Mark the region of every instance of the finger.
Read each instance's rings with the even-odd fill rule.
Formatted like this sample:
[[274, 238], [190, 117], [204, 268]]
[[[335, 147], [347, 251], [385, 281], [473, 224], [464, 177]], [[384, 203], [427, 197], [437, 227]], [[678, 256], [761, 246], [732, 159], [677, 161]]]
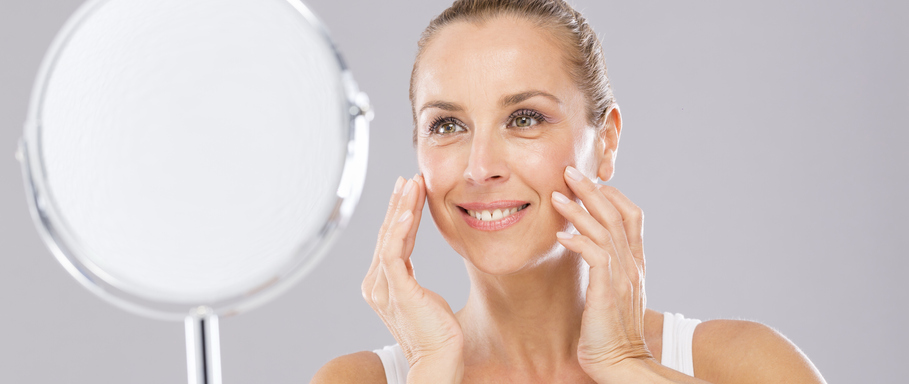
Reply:
[[384, 221], [379, 231], [378, 236], [376, 250], [367, 273], [361, 286], [361, 292], [364, 298], [367, 302], [371, 302], [371, 293], [374, 286], [377, 275], [377, 267], [379, 263], [379, 256], [383, 241], [387, 232], [387, 228], [391, 223], [400, 198], [400, 192], [406, 180], [399, 176], [396, 181], [388, 206]]
[[639, 318], [636, 325], [643, 333], [643, 313], [646, 306], [646, 295], [644, 287], [644, 281], [646, 274], [646, 265], [643, 247], [643, 222], [644, 216], [642, 210], [616, 188], [611, 186], [600, 185], [599, 188], [601, 192], [613, 205], [622, 215], [627, 239], [637, 268], [637, 275], [631, 275], [631, 281], [636, 291], [634, 312]]
[[386, 273], [383, 267], [381, 266], [377, 268], [377, 272], [374, 284], [371, 290], [371, 297], [373, 309], [383, 317], [389, 302], [389, 293]]
[[565, 172], [566, 183], [581, 200], [591, 215], [609, 231], [616, 245], [623, 268], [629, 268], [634, 266], [633, 260], [625, 260], [633, 254], [625, 230], [624, 217], [614, 204], [608, 199], [600, 189], [600, 185], [584, 175], [574, 167], [568, 166]]
[[399, 297], [406, 292], [407, 288], [411, 288], [417, 283], [414, 279], [408, 272], [405, 261], [410, 255], [403, 255], [404, 245], [404, 238], [409, 230], [412, 223], [414, 223], [414, 216], [411, 210], [404, 210], [399, 216], [391, 231], [393, 235], [381, 257], [381, 264], [388, 282], [388, 287], [389, 295]]
[[[398, 245], [402, 245], [406, 242], [408, 234], [414, 229], [408, 222], [408, 226], [404, 232], [396, 232], [399, 227], [403, 224], [401, 219], [406, 211], [413, 215], [414, 207], [417, 197], [417, 188], [415, 180], [407, 180], [401, 189], [400, 196], [396, 209], [393, 213], [391, 222], [382, 243], [383, 249], [395, 243], [399, 243]], [[395, 257], [402, 258], [405, 263], [409, 258], [412, 247], [406, 248], [402, 246], [399, 250], [397, 250], [392, 253]], [[407, 249], [407, 253], [402, 252]]]
[[[624, 285], [631, 282], [628, 273], [637, 273], [635, 266], [627, 246], [619, 249], [618, 245], [624, 241], [624, 231], [619, 231], [617, 235], [608, 230], [597, 220], [592, 217], [589, 212], [575, 202], [555, 190], [552, 198], [554, 207], [573, 224], [582, 236], [589, 239], [600, 248], [611, 258], [612, 268], [611, 276], [614, 283]], [[624, 252], [628, 259], [627, 263], [622, 263], [622, 256], [618, 256]], [[630, 271], [625, 270], [625, 264], [630, 265]], [[630, 296], [627, 300], [632, 300]]]
[[603, 196], [607, 198], [620, 213], [623, 219], [626, 235], [631, 249], [636, 259], [642, 262], [644, 257], [643, 248], [643, 227], [644, 215], [642, 210], [616, 188], [611, 186], [599, 185], [599, 189]]
[[553, 206], [558, 212], [574, 225], [580, 234], [584, 235], [592, 239], [598, 246], [605, 247], [612, 244], [607, 239], [611, 237], [609, 231], [599, 222], [583, 207], [570, 199], [558, 191], [554, 191], [551, 198]]
[[[412, 208], [412, 212], [414, 216], [414, 224], [412, 225], [405, 238], [404, 251], [406, 255], [411, 255], [414, 247], [416, 235], [418, 230], [426, 197], [426, 192], [425, 183], [422, 175], [416, 174], [413, 180], [415, 186], [414, 194], [415, 200]], [[409, 275], [414, 276], [412, 263], [409, 256], [405, 262]]]
[[[409, 199], [413, 197], [410, 193], [413, 186], [411, 181], [405, 181], [401, 187], [397, 188], [392, 199], [396, 202], [389, 207], [389, 212], [386, 217], [381, 231], [373, 261], [375, 265], [367, 276], [372, 279], [376, 278], [376, 270], [381, 263], [383, 258], [392, 258], [399, 259], [403, 256], [400, 253], [400, 248], [389, 249], [394, 243], [399, 245], [403, 238], [400, 234], [395, 234], [396, 228], [400, 228], [400, 218], [403, 212], [411, 212], [405, 206], [413, 203]], [[369, 283], [365, 280], [362, 287], [368, 287]], [[389, 256], [388, 252], [395, 252]]]
[[634, 256], [634, 252], [629, 243], [625, 229], [624, 219], [621, 213], [603, 193], [599, 185], [576, 169], [568, 165], [565, 172], [566, 183], [584, 203], [586, 208], [595, 219], [605, 227], [611, 235], [617, 251], [618, 264], [627, 275], [633, 286], [637, 286], [640, 279], [641, 270], [638, 263]]
[[[392, 195], [389, 202], [384, 220], [382, 225], [380, 228], [377, 241], [381, 244], [389, 226], [393, 220], [394, 213], [396, 212], [401, 190], [406, 180], [399, 176], [396, 181]], [[374, 270], [378, 264], [378, 252], [375, 252], [369, 271], [374, 271]]]
[[613, 268], [613, 258], [602, 248], [588, 237], [564, 232], [557, 232], [557, 240], [569, 250], [578, 254], [586, 261], [589, 266], [588, 302], [612, 307], [616, 306], [615, 297], [611, 292], [615, 289], [614, 282], [618, 276], [624, 273]]
[[413, 223], [413, 214], [412, 207], [415, 202], [415, 184], [413, 180], [408, 180], [401, 189], [401, 195], [392, 219], [379, 248], [379, 258], [389, 280], [401, 279], [402, 277], [398, 276], [398, 272], [403, 271], [404, 275], [408, 275], [406, 261], [409, 259], [410, 253], [404, 254], [404, 246], [405, 238], [410, 230]]

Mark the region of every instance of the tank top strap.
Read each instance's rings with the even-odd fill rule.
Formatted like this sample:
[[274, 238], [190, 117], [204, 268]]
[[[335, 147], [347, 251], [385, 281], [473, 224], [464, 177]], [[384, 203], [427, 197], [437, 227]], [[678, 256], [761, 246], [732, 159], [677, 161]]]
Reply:
[[399, 344], [396, 344], [391, 346], [387, 346], [382, 349], [372, 351], [377, 354], [382, 362], [385, 372], [387, 384], [405, 384], [409, 370], [409, 365]]
[[692, 344], [694, 331], [700, 320], [692, 319], [687, 319], [681, 314], [676, 314], [665, 312], [663, 324], [661, 364], [693, 377], [694, 375]]

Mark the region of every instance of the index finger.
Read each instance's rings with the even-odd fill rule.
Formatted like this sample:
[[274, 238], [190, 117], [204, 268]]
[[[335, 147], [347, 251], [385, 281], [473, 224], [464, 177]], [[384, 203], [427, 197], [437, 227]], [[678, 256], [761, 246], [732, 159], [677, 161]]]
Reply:
[[612, 204], [620, 213], [622, 217], [626, 236], [630, 247], [638, 265], [642, 267], [644, 257], [643, 248], [643, 222], [644, 218], [643, 211], [615, 187], [604, 185], [599, 185], [598, 189]]
[[[380, 244], [385, 235], [389, 226], [391, 225], [396, 208], [400, 199], [400, 192], [406, 180], [404, 178], [399, 176], [396, 181], [392, 195], [389, 202], [384, 220], [378, 234], [377, 245]], [[379, 262], [378, 252], [374, 252], [374, 256], [368, 271], [367, 275], [371, 274], [375, 269]]]
[[[411, 192], [417, 194], [412, 209], [414, 223], [408, 232], [404, 240], [404, 254], [411, 255], [414, 247], [416, 234], [419, 228], [419, 225], [426, 197], [426, 189], [424, 180], [422, 176], [418, 174], [413, 177], [415, 191]], [[405, 261], [408, 271], [413, 275], [413, 270], [412, 263], [409, 256]]]
[[568, 166], [565, 171], [565, 181], [568, 186], [582, 202], [591, 216], [610, 233], [614, 246], [618, 252], [619, 264], [630, 273], [635, 264], [634, 260], [624, 260], [632, 257], [633, 251], [630, 246], [624, 224], [624, 218], [620, 211], [600, 190], [600, 185], [586, 176], [574, 167]]

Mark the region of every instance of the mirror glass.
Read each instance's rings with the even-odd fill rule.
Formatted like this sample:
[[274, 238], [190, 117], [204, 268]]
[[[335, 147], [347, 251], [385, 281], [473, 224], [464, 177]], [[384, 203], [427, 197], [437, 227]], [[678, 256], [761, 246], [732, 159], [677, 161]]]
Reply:
[[358, 198], [365, 171], [365, 96], [359, 93], [321, 25], [302, 4], [289, 0], [109, 0], [88, 2], [73, 16], [56, 40], [40, 72], [23, 141], [24, 161], [39, 227], [65, 267], [93, 291], [123, 307], [149, 316], [182, 319], [191, 307], [209, 305], [219, 314], [230, 314], [285, 287], [311, 267], [327, 247], [333, 231], [344, 224]]

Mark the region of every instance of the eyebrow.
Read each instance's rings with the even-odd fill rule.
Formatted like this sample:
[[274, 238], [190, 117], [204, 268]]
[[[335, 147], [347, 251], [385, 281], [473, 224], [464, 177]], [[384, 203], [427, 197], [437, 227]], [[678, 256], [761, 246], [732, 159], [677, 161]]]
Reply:
[[501, 103], [502, 107], [507, 107], [537, 96], [541, 96], [546, 97], [561, 105], [561, 101], [555, 96], [549, 93], [543, 91], [537, 90], [532, 90], [523, 92], [516, 94], [503, 97]]
[[[507, 107], [521, 102], [534, 97], [541, 96], [548, 98], [560, 105], [562, 104], [561, 100], [549, 93], [538, 90], [532, 90], [505, 96], [501, 100], [501, 107]], [[447, 111], [463, 111], [464, 109], [460, 104], [443, 101], [432, 101], [426, 103], [420, 108], [419, 113], [421, 113], [425, 110], [431, 108], [441, 109]]]
[[462, 111], [465, 109], [458, 104], [449, 102], [441, 101], [432, 101], [426, 103], [420, 108], [419, 113], [422, 113], [425, 109], [432, 108], [436, 108], [448, 111]]

